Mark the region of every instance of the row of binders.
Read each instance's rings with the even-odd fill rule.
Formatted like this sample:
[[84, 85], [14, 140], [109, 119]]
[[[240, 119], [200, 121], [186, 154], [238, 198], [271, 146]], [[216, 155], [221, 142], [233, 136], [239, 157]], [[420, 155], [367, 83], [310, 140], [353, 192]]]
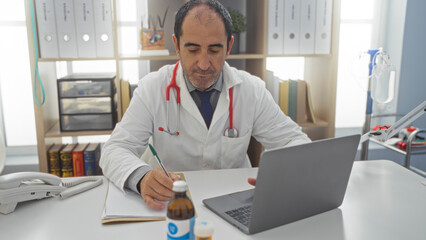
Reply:
[[308, 122], [312, 123], [316, 123], [316, 120], [313, 108], [312, 100], [309, 85], [306, 81], [302, 80], [286, 80], [280, 79], [274, 75], [272, 71], [267, 71], [267, 76], [266, 87], [270, 92], [275, 101], [280, 107], [284, 114], [290, 117], [294, 121], [298, 123], [304, 123]]
[[268, 0], [268, 54], [273, 55], [278, 55], [287, 54], [291, 55], [298, 54], [330, 54], [332, 19], [332, 0]]
[[81, 176], [102, 175], [102, 172], [99, 166], [99, 162], [101, 153], [101, 149], [100, 143], [75, 143], [71, 144], [54, 144], [50, 146], [47, 152], [49, 161], [48, 160], [49, 173], [53, 174], [59, 177], [74, 177]]
[[108, 58], [114, 56], [111, 0], [35, 0], [35, 8], [38, 33], [38, 39], [41, 58], [88, 58], [103, 57]]

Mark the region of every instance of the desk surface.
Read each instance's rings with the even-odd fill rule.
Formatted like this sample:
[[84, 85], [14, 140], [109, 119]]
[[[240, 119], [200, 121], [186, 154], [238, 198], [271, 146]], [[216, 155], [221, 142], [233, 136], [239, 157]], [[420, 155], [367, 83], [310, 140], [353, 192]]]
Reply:
[[[251, 188], [246, 181], [247, 177], [256, 177], [257, 168], [247, 169], [217, 170], [185, 172], [185, 177], [188, 183], [199, 217], [212, 221], [215, 226], [215, 232], [213, 239], [332, 239], [340, 240], [345, 239], [399, 239], [426, 239], [426, 186], [421, 183], [425, 179], [390, 161], [389, 160], [355, 162], [344, 201], [341, 207], [328, 212], [253, 235], [246, 235], [241, 232], [217, 216], [202, 204], [203, 199], [232, 192]], [[1, 239], [78, 239], [165, 239], [166, 233], [166, 221], [104, 225], [100, 224], [106, 190], [106, 180], [103, 185], [84, 193], [62, 200], [53, 198], [27, 202], [19, 204], [14, 212], [8, 215], [0, 215], [0, 233]]]

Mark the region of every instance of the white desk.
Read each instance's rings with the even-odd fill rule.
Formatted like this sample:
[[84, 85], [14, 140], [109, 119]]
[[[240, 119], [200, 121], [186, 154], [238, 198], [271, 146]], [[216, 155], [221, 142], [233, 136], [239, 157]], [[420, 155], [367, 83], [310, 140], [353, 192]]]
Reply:
[[[189, 186], [199, 217], [212, 221], [215, 226], [215, 233], [213, 239], [332, 239], [340, 240], [345, 239], [387, 239], [411, 239], [426, 239], [426, 186], [421, 183], [425, 179], [390, 161], [381, 160], [375, 161], [355, 162], [343, 205], [337, 209], [302, 220], [253, 235], [246, 235], [241, 232], [217, 216], [202, 204], [202, 199], [227, 193], [250, 188], [246, 181], [247, 177], [255, 177], [258, 169], [243, 169], [185, 172], [185, 176]], [[8, 215], [0, 215], [0, 238], [17, 240], [24, 239], [70, 239], [74, 240], [93, 239], [165, 239], [166, 233], [166, 222], [144, 222], [108, 225], [102, 225], [100, 219], [104, 201], [106, 188], [106, 182], [103, 185], [84, 193], [63, 200], [52, 198], [18, 204], [16, 211]]]

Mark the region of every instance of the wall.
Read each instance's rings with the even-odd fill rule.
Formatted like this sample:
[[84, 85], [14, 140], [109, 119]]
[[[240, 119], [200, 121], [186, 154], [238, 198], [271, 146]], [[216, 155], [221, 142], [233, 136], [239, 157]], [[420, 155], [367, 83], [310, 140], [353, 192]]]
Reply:
[[[423, 23], [426, 23], [426, 1], [422, 0], [408, 0], [407, 5], [405, 22], [404, 37], [402, 52], [400, 80], [398, 95], [398, 101], [397, 108], [398, 112], [405, 113], [411, 110], [424, 101], [426, 101], [426, 77], [425, 73], [426, 45], [426, 28]], [[415, 121], [414, 126], [422, 128], [426, 128], [426, 113], [422, 117]]]
[[[426, 10], [426, 1], [422, 0], [388, 0], [384, 10], [387, 14], [384, 19], [384, 27], [379, 40], [383, 45], [384, 50], [388, 52], [394, 65], [397, 67], [397, 90], [394, 104], [390, 103], [392, 109], [395, 104], [395, 112], [401, 114], [406, 114], [422, 102], [426, 100], [426, 77], [424, 71], [425, 67], [426, 49], [426, 29], [423, 25], [426, 21], [426, 16], [424, 13]], [[374, 144], [370, 144], [369, 159], [390, 159], [402, 165], [404, 157], [400, 154], [385, 149]], [[426, 155], [418, 155], [411, 158], [412, 165], [426, 172]], [[426, 114], [425, 114], [415, 121], [413, 125], [420, 128], [426, 129]]]
[[[425, 66], [426, 48], [425, 42], [426, 38], [426, 28], [420, 26], [426, 22], [426, 16], [424, 13], [426, 10], [426, 1], [422, 0], [388, 0], [385, 5], [383, 11], [387, 12], [383, 20], [382, 31], [380, 34], [378, 47], [383, 46], [384, 50], [388, 53], [397, 71], [397, 88], [395, 100], [388, 104], [386, 111], [380, 111], [380, 106], [374, 105], [374, 114], [381, 113], [391, 113], [406, 114], [421, 103], [426, 100], [426, 78], [423, 70]], [[415, 122], [415, 127], [426, 128], [426, 116], [424, 115]]]
[[[404, 42], [404, 35], [406, 11], [407, 0], [384, 0], [380, 6], [382, 14], [381, 21], [379, 27], [378, 45], [373, 47], [374, 50], [382, 47], [384, 51], [388, 53], [393, 64], [396, 68], [396, 89], [398, 89], [398, 85], [400, 82], [403, 40]], [[398, 98], [398, 93], [395, 91], [395, 97], [391, 102], [384, 105], [375, 102], [373, 106], [373, 115], [393, 114], [396, 113], [402, 114], [406, 114], [406, 112], [398, 112], [397, 108]], [[380, 124], [387, 124], [395, 122], [395, 117], [386, 117], [382, 118], [372, 119], [371, 126], [374, 126]]]
[[[405, 22], [404, 37], [402, 52], [400, 82], [399, 86], [397, 110], [401, 113], [405, 113], [416, 107], [419, 104], [426, 100], [426, 84], [425, 67], [426, 47], [425, 43], [426, 37], [426, 29], [423, 25], [426, 21], [426, 15], [424, 14], [426, 10], [426, 1], [422, 0], [408, 0], [407, 5]], [[422, 155], [417, 157], [412, 161], [412, 165], [426, 171], [426, 155]], [[426, 130], [426, 114], [423, 114], [419, 119], [415, 121], [413, 125]]]

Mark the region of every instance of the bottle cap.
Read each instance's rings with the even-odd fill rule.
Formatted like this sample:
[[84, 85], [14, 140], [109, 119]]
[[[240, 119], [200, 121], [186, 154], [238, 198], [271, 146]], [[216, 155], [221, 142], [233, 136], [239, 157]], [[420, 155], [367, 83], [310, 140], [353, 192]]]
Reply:
[[198, 220], [197, 218], [197, 220], [194, 227], [194, 234], [198, 237], [206, 238], [212, 236], [214, 232], [214, 228], [213, 224], [209, 221], [203, 220]]
[[174, 182], [173, 183], [173, 191], [176, 192], [185, 192], [187, 189], [187, 185], [185, 181], [179, 180]]

